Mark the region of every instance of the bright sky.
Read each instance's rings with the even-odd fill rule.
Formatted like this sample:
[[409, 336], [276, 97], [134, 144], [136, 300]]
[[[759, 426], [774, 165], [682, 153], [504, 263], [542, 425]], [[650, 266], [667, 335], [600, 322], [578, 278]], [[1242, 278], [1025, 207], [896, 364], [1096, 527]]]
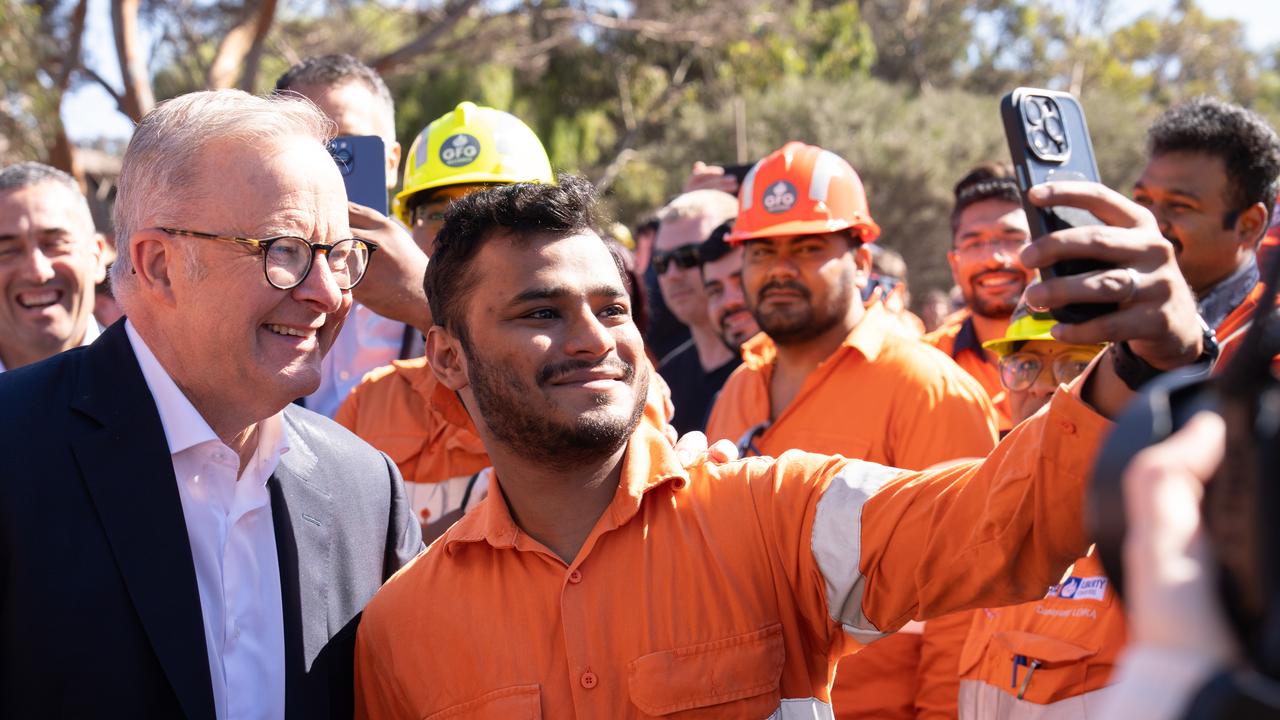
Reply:
[[[127, 138], [133, 129], [130, 121], [115, 109], [115, 104], [106, 91], [96, 84], [84, 84], [69, 95], [62, 107], [63, 120], [72, 140], [81, 141], [100, 137]], [[1258, 49], [1280, 44], [1280, 3], [1273, 0], [1200, 0], [1200, 4], [1210, 16], [1239, 19], [1245, 23], [1248, 41], [1251, 47]], [[85, 42], [86, 64], [94, 69], [105, 79], [118, 87], [120, 77], [110, 22], [109, 0], [90, 0]], [[1145, 12], [1167, 13], [1175, 0], [1115, 0], [1110, 13], [1110, 24], [1114, 27], [1124, 25]], [[142, 30], [144, 39], [148, 37], [145, 26]]]

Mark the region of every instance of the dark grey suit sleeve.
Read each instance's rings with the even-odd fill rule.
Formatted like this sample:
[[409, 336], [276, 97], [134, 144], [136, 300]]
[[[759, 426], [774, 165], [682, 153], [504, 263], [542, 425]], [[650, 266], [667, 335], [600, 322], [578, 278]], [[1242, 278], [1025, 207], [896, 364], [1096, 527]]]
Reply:
[[406, 494], [403, 480], [396, 466], [385, 453], [380, 453], [388, 469], [391, 499], [388, 522], [388, 533], [383, 572], [383, 582], [425, 549], [421, 533], [421, 528], [411, 510]]

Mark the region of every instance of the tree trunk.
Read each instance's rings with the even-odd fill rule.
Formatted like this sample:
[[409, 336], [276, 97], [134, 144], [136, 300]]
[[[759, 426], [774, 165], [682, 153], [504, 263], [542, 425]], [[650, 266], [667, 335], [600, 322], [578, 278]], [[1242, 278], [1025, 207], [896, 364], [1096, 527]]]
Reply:
[[112, 0], [112, 15], [117, 54], [124, 86], [122, 110], [136, 123], [155, 106], [152, 87], [147, 70], [142, 61], [142, 52], [138, 30], [138, 13], [140, 0]]
[[264, 41], [273, 23], [278, 0], [262, 0], [258, 2], [247, 0], [239, 20], [227, 33], [219, 44], [208, 73], [206, 84], [209, 89], [222, 89], [234, 87], [253, 92]]

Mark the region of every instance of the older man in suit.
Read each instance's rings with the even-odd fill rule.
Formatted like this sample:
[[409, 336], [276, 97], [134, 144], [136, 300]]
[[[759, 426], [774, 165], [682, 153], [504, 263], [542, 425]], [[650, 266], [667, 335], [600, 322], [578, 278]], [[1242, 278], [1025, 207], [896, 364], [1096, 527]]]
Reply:
[[0, 376], [0, 717], [271, 718], [349, 715], [351, 639], [357, 614], [382, 582], [422, 549], [419, 527], [407, 511], [400, 476], [389, 460], [329, 420], [290, 404], [319, 384], [321, 358], [338, 332], [374, 247], [351, 236], [342, 179], [324, 147], [331, 124], [306, 101], [223, 91], [186, 95], [163, 104], [141, 121], [125, 157], [115, 213], [120, 257], [112, 272], [117, 295], [127, 315], [92, 344]]

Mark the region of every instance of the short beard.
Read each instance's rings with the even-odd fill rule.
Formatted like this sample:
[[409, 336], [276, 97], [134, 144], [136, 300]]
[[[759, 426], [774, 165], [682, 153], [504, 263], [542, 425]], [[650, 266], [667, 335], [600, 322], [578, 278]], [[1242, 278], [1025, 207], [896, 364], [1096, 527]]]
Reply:
[[[461, 343], [468, 362], [470, 386], [481, 416], [495, 439], [520, 455], [550, 469], [574, 471], [608, 458], [622, 448], [636, 428], [644, 411], [649, 383], [648, 371], [643, 369], [637, 382], [635, 366], [627, 365], [624, 382], [632, 387], [636, 401], [626, 417], [609, 411], [609, 406], [602, 403], [594, 410], [581, 414], [570, 424], [558, 422], [538, 413], [536, 409], [539, 397], [546, 405], [551, 402], [542, 388], [544, 382], [551, 377], [578, 369], [585, 365], [571, 361], [540, 369], [536, 388], [530, 388], [511, 369], [488, 364], [480, 359], [466, 339]], [[598, 363], [587, 363], [584, 367], [595, 367]]]
[[750, 309], [760, 329], [777, 345], [781, 346], [801, 344], [822, 336], [842, 322], [852, 301], [853, 273], [846, 269], [842, 274], [823, 312], [819, 313], [812, 300], [812, 295], [808, 288], [796, 281], [788, 282], [766, 283], [756, 295], [761, 298], [765, 291], [771, 288], [786, 288], [800, 293], [805, 301], [802, 308], [785, 311], [775, 310], [768, 314], [760, 311], [760, 303], [751, 303]]

